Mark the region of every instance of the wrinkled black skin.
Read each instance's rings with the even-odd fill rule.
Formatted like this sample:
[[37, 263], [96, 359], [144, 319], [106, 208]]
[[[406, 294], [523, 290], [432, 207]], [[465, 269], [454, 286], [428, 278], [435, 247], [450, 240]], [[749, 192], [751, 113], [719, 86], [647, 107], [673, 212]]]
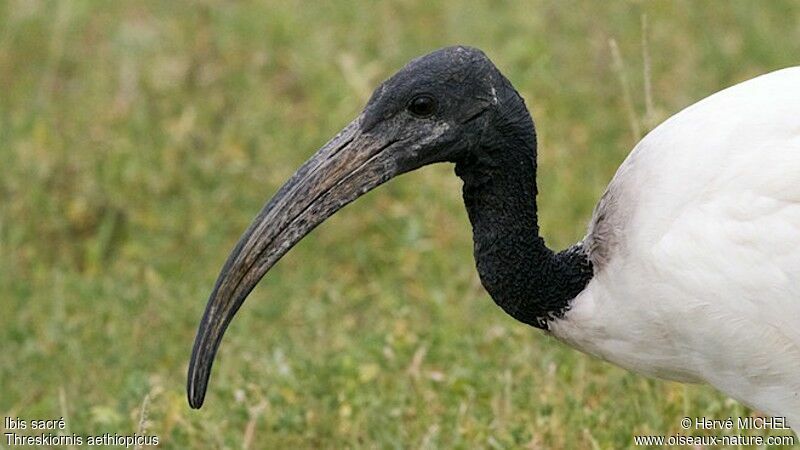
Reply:
[[[592, 265], [580, 243], [558, 254], [548, 249], [539, 234], [537, 214], [536, 156], [537, 146], [534, 124], [521, 96], [480, 50], [464, 47], [453, 47], [440, 50], [413, 61], [376, 90], [366, 108], [362, 129], [366, 132], [386, 133], [401, 141], [407, 139], [406, 132], [418, 136], [446, 123], [449, 128], [438, 139], [398, 156], [399, 174], [433, 162], [451, 162], [456, 164], [455, 172], [463, 181], [463, 197], [473, 229], [475, 259], [482, 284], [497, 304], [515, 319], [538, 328], [548, 329], [548, 320], [563, 317], [571, 301], [585, 288], [593, 274]], [[432, 95], [439, 105], [431, 117], [417, 118], [406, 109], [412, 98], [423, 94]]]

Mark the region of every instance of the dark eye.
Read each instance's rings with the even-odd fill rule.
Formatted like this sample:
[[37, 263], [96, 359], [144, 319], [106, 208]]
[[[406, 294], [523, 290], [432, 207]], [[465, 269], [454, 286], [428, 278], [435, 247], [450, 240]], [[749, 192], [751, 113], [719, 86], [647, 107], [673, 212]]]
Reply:
[[425, 94], [414, 97], [411, 101], [410, 101], [407, 108], [414, 115], [421, 118], [429, 117], [436, 112], [436, 101], [432, 96]]

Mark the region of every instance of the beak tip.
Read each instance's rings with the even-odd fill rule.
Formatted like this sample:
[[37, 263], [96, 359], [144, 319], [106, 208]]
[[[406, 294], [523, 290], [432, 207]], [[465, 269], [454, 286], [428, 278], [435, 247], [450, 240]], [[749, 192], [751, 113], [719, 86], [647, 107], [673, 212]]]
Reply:
[[187, 377], [187, 382], [186, 389], [189, 406], [193, 409], [200, 409], [203, 405], [210, 374], [210, 367], [202, 363], [203, 359], [197, 349], [203, 346], [196, 346], [191, 357]]
[[198, 389], [198, 386], [202, 384], [194, 381], [190, 381], [190, 383], [187, 387], [187, 397], [189, 405], [192, 409], [200, 409], [204, 402], [205, 393], [205, 389]]

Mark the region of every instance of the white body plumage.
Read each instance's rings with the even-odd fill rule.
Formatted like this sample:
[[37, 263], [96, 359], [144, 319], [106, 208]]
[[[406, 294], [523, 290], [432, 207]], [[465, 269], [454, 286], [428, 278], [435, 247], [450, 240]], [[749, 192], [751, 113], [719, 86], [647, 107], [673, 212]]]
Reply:
[[595, 267], [595, 276], [580, 295], [573, 300], [569, 313], [549, 325], [553, 335], [581, 350], [643, 374], [682, 381], [706, 382], [748, 405], [772, 415], [785, 417], [794, 428], [800, 427], [800, 67], [773, 72], [728, 88], [683, 110], [649, 133], [635, 148], [620, 167], [597, 208], [585, 240]]

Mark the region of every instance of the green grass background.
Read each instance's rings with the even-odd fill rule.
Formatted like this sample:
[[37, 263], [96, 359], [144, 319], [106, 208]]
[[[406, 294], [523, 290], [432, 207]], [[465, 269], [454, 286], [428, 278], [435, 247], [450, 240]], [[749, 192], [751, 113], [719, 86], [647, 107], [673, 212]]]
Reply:
[[[735, 417], [752, 412], [710, 388], [650, 380], [585, 356], [502, 314], [479, 285], [472, 258], [470, 229], [460, 198], [460, 182], [445, 165], [407, 174], [372, 192], [319, 227], [280, 262], [254, 292], [225, 336], [203, 410], [189, 410], [184, 393], [185, 374], [194, 334], [215, 277], [235, 241], [265, 201], [315, 149], [358, 113], [374, 87], [411, 58], [445, 45], [466, 44], [483, 48], [526, 98], [539, 128], [539, 200], [543, 232], [551, 246], [561, 248], [581, 238], [593, 207], [620, 162], [637, 140], [633, 122], [643, 131], [705, 95], [758, 74], [797, 63], [800, 52], [800, 4], [795, 1], [658, 2], [437, 1], [337, 2], [0, 0], [0, 416], [67, 419], [69, 431], [84, 435], [108, 432], [158, 434], [163, 448], [624, 448], [632, 445], [632, 434], [675, 434], [682, 416]], [[652, 109], [647, 104], [641, 15], [646, 14]], [[609, 40], [618, 42], [622, 63], [613, 57]], [[626, 107], [625, 82], [633, 105]]]

